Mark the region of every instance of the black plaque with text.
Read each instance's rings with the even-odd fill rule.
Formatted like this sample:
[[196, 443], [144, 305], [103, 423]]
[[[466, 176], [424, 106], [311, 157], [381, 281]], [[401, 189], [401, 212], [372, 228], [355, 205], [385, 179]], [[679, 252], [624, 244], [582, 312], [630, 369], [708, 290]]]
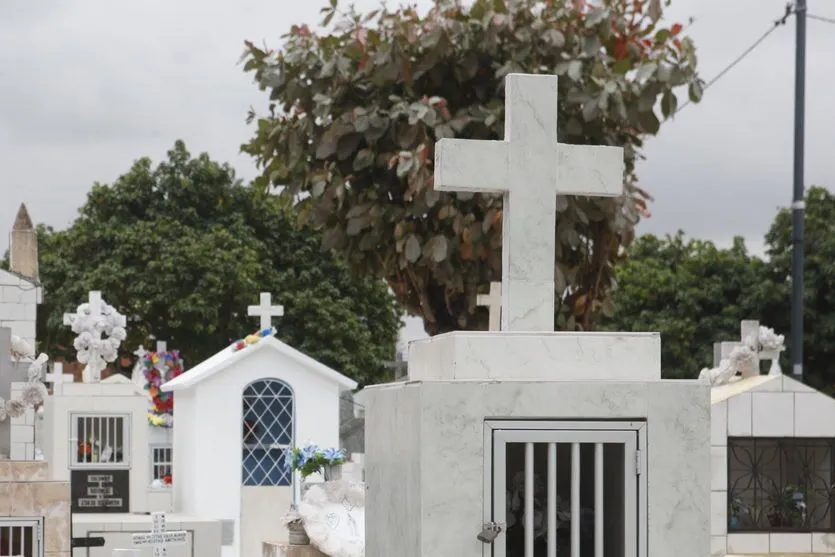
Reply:
[[130, 470], [72, 470], [71, 475], [71, 512], [76, 513], [129, 513], [129, 506]]

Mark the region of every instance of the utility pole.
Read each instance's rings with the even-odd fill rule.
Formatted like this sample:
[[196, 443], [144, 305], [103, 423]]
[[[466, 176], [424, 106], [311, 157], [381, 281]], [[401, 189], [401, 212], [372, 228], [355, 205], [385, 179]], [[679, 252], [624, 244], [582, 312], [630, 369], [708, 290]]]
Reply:
[[795, 77], [794, 144], [792, 224], [792, 286], [791, 309], [792, 373], [798, 380], [803, 381], [803, 344], [804, 332], [803, 328], [804, 304], [804, 216], [805, 212], [804, 191], [805, 81], [806, 49], [806, 22], [807, 0], [796, 0], [795, 8], [796, 28]]

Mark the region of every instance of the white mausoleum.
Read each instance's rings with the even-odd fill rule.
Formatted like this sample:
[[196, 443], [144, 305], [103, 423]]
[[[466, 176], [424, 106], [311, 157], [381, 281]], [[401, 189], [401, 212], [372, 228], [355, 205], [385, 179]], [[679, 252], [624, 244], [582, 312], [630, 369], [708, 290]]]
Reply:
[[760, 375], [743, 379], [737, 377], [727, 384], [711, 388], [711, 523], [712, 555], [835, 554], [835, 511], [832, 507], [832, 496], [835, 483], [835, 400], [787, 376], [777, 375]]
[[175, 509], [179, 512], [224, 521], [223, 557], [259, 555], [262, 543], [287, 536], [279, 521], [295, 498], [292, 475], [285, 465], [284, 456], [287, 449], [311, 441], [323, 447], [339, 447], [339, 400], [342, 392], [356, 388], [355, 382], [273, 337], [267, 336], [240, 349], [230, 346], [162, 386], [163, 390], [175, 393], [175, 408], [173, 484]]

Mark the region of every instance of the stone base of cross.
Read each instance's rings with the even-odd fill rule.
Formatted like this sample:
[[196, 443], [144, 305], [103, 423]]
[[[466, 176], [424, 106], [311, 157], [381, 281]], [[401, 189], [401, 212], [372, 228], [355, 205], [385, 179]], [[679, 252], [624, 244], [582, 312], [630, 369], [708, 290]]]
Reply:
[[187, 541], [187, 531], [180, 531], [166, 532], [166, 519], [164, 513], [152, 513], [152, 531], [148, 534], [133, 534], [132, 541], [134, 546], [149, 546], [153, 547], [153, 553], [154, 557], [166, 557], [166, 545], [184, 545]]

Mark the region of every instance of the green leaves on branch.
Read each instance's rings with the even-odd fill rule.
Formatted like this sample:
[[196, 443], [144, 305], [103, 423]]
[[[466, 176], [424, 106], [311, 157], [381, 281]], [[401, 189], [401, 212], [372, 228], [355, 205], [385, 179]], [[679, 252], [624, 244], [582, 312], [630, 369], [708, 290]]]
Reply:
[[278, 51], [262, 50], [247, 42], [246, 67], [269, 94], [268, 109], [256, 117], [252, 139], [241, 148], [259, 164], [259, 187], [285, 186], [284, 195], [298, 201], [309, 224], [324, 231], [324, 247], [338, 250], [355, 272], [384, 277], [408, 312], [423, 317], [428, 332], [485, 328], [488, 314], [475, 306], [476, 294], [491, 281], [500, 280], [502, 199], [496, 196], [443, 194], [432, 190], [434, 145], [439, 138], [502, 139], [504, 126], [503, 77], [511, 72], [559, 74], [560, 142], [625, 146], [626, 155], [626, 195], [619, 199], [567, 198], [559, 216], [557, 260], [571, 270], [555, 312], [564, 327], [592, 327], [595, 316], [609, 307], [610, 291], [619, 250], [632, 242], [635, 224], [647, 211], [648, 196], [637, 184], [634, 167], [645, 137], [659, 132], [658, 106], [663, 119], [675, 114], [677, 87], [700, 90], [694, 46], [679, 25], [660, 27], [660, 3], [633, 0], [575, 9], [575, 3], [538, 0], [476, 0], [470, 5], [440, 2], [424, 16], [410, 7], [366, 13], [342, 11], [332, 2], [321, 11], [329, 30], [319, 35], [306, 26], [291, 27]]

